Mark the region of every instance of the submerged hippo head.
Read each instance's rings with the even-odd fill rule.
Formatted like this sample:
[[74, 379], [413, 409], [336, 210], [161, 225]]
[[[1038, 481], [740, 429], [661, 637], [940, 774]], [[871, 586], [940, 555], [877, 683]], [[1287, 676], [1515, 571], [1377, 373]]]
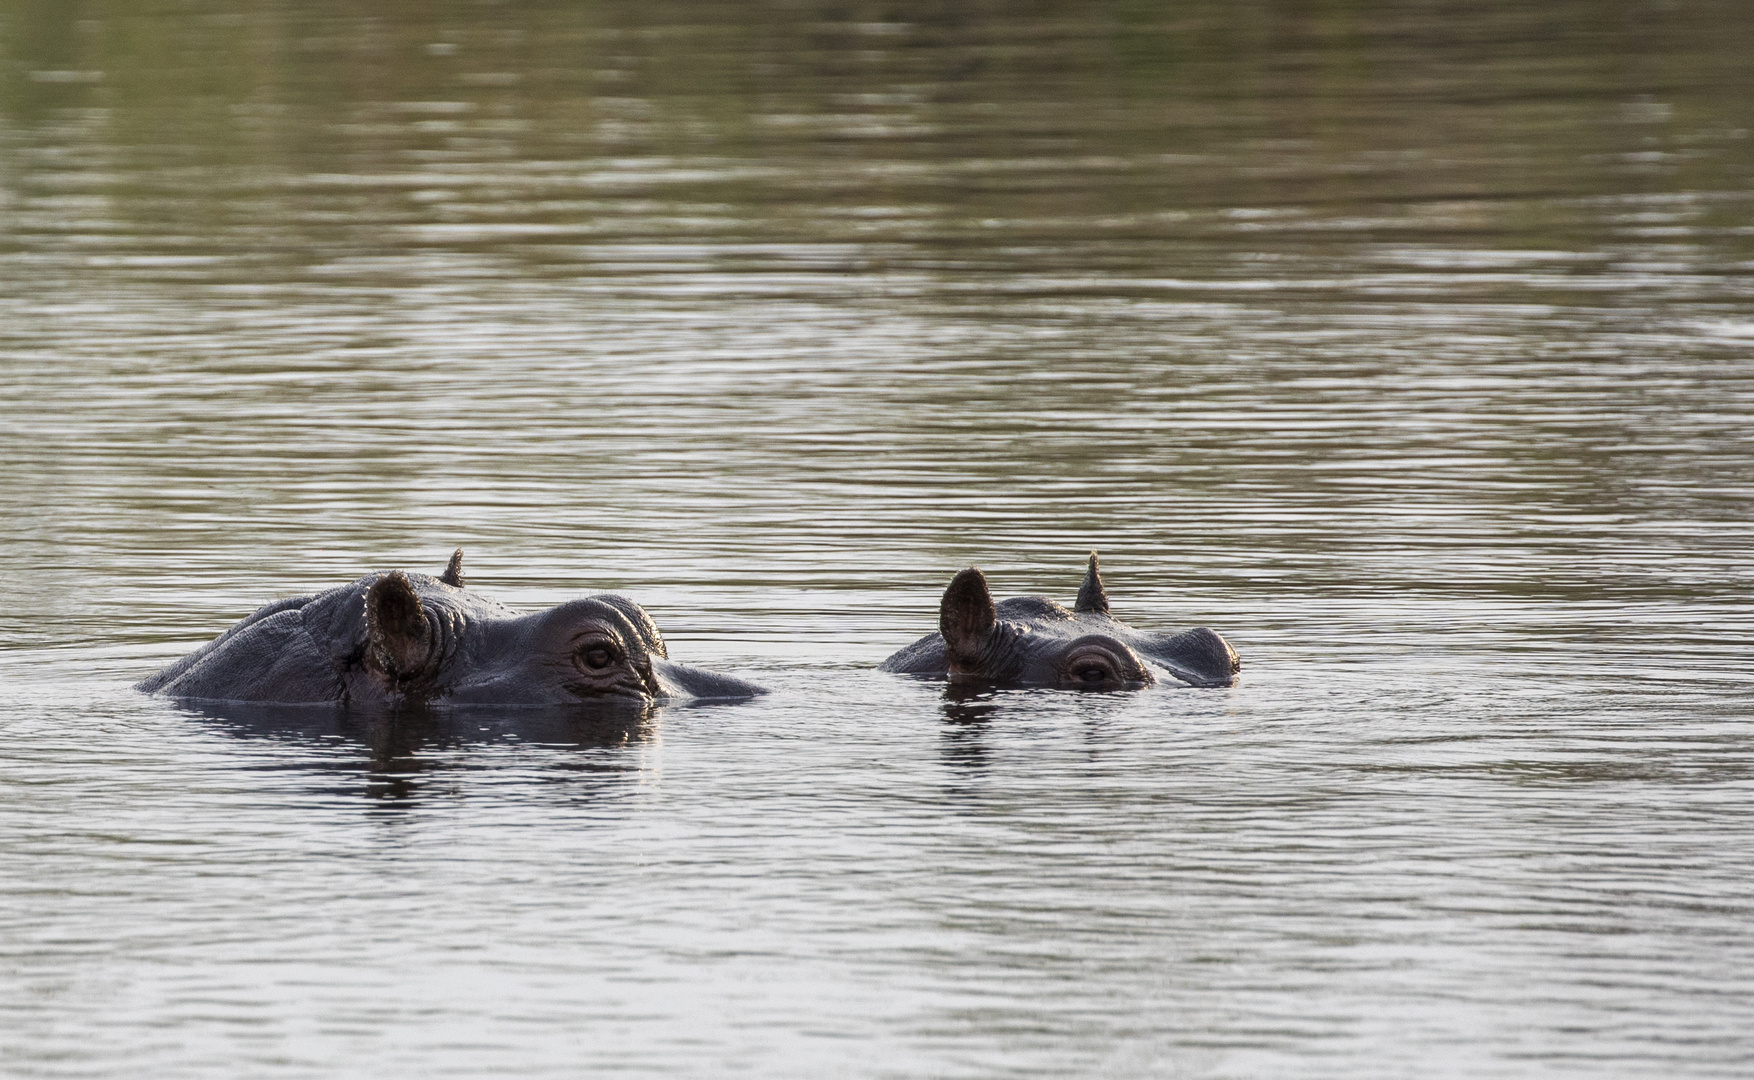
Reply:
[[880, 667], [888, 671], [1012, 685], [1094, 690], [1138, 688], [1156, 683], [1154, 668], [1195, 686], [1229, 686], [1241, 664], [1236, 654], [1218, 633], [1203, 627], [1176, 634], [1154, 634], [1137, 631], [1112, 617], [1095, 556], [1092, 552], [1083, 584], [1072, 611], [1042, 597], [1018, 597], [995, 604], [983, 574], [973, 567], [958, 573], [946, 590], [940, 606], [940, 630], [891, 655]]
[[744, 697], [764, 692], [742, 680], [672, 663], [654, 622], [632, 599], [603, 593], [534, 613], [519, 613], [464, 588], [460, 550], [440, 578], [397, 571], [371, 575], [324, 593], [277, 602], [258, 610], [212, 642], [139, 684], [141, 690], [175, 697], [259, 702], [360, 704], [446, 701], [461, 704], [536, 705], [602, 701], [648, 702], [673, 697]]

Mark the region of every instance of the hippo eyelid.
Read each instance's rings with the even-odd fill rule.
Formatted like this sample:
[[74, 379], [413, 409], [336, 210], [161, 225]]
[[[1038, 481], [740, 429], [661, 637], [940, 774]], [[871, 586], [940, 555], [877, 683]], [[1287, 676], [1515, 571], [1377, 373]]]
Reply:
[[1098, 666], [1112, 670], [1116, 668], [1115, 657], [1104, 650], [1092, 648], [1081, 650], [1076, 654], [1068, 656], [1064, 665], [1071, 669], [1080, 669], [1094, 666]]
[[1074, 641], [1067, 647], [1065, 655], [1068, 663], [1089, 657], [1099, 657], [1112, 661], [1124, 661], [1132, 657], [1131, 650], [1120, 641], [1104, 636], [1089, 636]]
[[591, 642], [607, 641], [619, 647], [623, 647], [622, 637], [615, 628], [598, 621], [592, 620], [576, 627], [570, 637], [570, 645], [575, 649]]

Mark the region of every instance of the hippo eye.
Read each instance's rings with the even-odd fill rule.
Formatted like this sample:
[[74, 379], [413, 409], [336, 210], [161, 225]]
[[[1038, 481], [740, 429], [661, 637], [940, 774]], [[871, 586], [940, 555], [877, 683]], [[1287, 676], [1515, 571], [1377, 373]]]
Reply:
[[612, 665], [616, 659], [614, 650], [606, 645], [597, 644], [580, 651], [580, 657], [585, 666], [593, 670], [602, 670]]
[[1136, 682], [1150, 685], [1150, 676], [1141, 670], [1123, 643], [1097, 635], [1074, 643], [1063, 657], [1059, 677], [1059, 686], [1075, 689], [1106, 690]]

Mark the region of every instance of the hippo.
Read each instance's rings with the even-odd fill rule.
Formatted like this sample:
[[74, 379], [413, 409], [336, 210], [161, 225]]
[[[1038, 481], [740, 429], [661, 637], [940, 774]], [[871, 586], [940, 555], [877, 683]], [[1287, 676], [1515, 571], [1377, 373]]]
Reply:
[[995, 604], [982, 571], [972, 567], [957, 574], [944, 593], [940, 610], [940, 630], [896, 652], [882, 663], [879, 670], [969, 682], [1085, 690], [1133, 689], [1155, 684], [1153, 664], [1181, 682], [1202, 687], [1230, 687], [1241, 664], [1238, 655], [1220, 635], [1204, 626], [1173, 635], [1139, 632], [1112, 617], [1094, 551], [1072, 611], [1042, 597], [1017, 597]]
[[648, 703], [669, 698], [741, 698], [766, 692], [740, 679], [672, 663], [655, 623], [633, 600], [614, 594], [598, 594], [525, 615], [465, 588], [459, 548], [440, 577], [397, 571], [372, 574], [326, 592], [276, 601], [259, 609], [204, 646], [136, 685], [140, 691], [178, 698], [267, 703], [401, 706], [437, 703], [496, 705], [552, 705], [592, 702]]

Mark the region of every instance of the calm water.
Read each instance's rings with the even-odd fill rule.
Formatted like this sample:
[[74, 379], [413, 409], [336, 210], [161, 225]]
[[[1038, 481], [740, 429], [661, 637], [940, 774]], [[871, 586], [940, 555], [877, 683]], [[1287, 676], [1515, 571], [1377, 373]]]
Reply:
[[[0, 1], [0, 1073], [10, 1076], [1067, 1076], [1748, 1075], [1754, 1061], [1754, 137], [1754, 27], [1738, 3], [1271, 4], [603, 3], [150, 3]], [[460, 544], [480, 591], [530, 607], [605, 588], [640, 598], [683, 659], [774, 687], [751, 704], [659, 708], [641, 716], [461, 712], [393, 722], [321, 712], [204, 712], [138, 696], [129, 684], [267, 600], [394, 567], [436, 572]], [[871, 667], [934, 624], [938, 594], [957, 568], [981, 564], [1000, 593], [1073, 597], [1087, 550], [1101, 550], [1117, 614], [1143, 627], [1216, 626], [1246, 658], [1234, 690], [954, 695]]]

